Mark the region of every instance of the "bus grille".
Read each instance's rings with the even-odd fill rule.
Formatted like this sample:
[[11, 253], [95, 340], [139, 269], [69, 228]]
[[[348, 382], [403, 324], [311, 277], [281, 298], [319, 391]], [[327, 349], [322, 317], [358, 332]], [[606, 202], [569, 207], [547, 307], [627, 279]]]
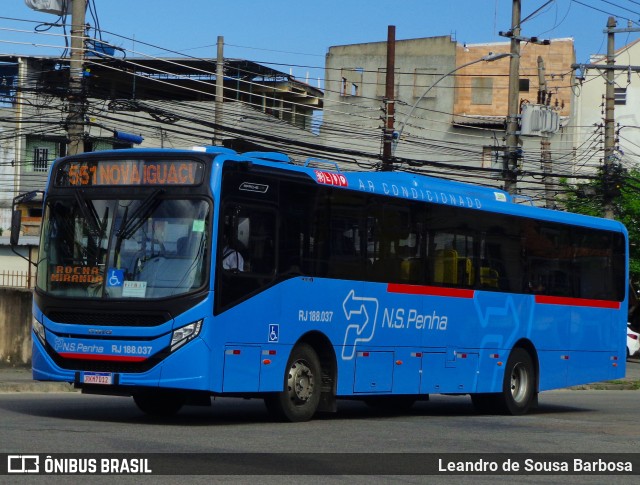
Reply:
[[117, 313], [109, 312], [107, 313], [93, 312], [50, 311], [45, 315], [54, 322], [64, 324], [73, 324], [99, 326], [109, 326], [146, 327], [157, 326], [171, 320], [171, 315], [164, 313]]

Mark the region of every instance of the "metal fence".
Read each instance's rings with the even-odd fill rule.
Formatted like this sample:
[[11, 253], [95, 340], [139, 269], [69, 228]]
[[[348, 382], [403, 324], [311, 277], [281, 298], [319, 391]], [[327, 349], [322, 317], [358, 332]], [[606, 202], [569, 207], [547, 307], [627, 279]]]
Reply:
[[27, 271], [9, 270], [0, 270], [0, 287], [25, 288], [33, 288], [35, 285], [35, 274], [30, 275]]

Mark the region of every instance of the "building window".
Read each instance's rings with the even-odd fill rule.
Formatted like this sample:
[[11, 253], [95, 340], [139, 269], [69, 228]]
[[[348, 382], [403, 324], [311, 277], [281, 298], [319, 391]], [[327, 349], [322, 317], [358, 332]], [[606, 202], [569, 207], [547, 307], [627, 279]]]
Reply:
[[342, 72], [340, 90], [340, 96], [362, 96], [361, 89], [363, 81], [364, 68], [343, 68]]
[[33, 165], [34, 171], [47, 172], [48, 168], [49, 149], [45, 147], [34, 147]]
[[[383, 98], [386, 96], [386, 68], [378, 68], [377, 72], [376, 91], [376, 97]], [[394, 98], [399, 98], [400, 73], [399, 68], [396, 68], [394, 72]]]
[[[424, 95], [434, 84], [436, 80], [435, 72], [435, 68], [416, 68], [414, 71], [414, 82], [413, 97], [418, 98]], [[434, 89], [429, 92], [429, 97], [435, 98], [437, 91]]]
[[471, 105], [492, 105], [493, 83], [493, 79], [489, 77], [474, 77], [471, 81]]
[[614, 95], [614, 104], [617, 105], [626, 105], [626, 91], [627, 91], [626, 87], [624, 88], [615, 88]]
[[519, 81], [519, 91], [522, 92], [529, 92], [530, 88], [530, 80], [526, 78], [520, 78]]
[[341, 78], [340, 89], [340, 96], [346, 96], [347, 88], [347, 79], [343, 77]]

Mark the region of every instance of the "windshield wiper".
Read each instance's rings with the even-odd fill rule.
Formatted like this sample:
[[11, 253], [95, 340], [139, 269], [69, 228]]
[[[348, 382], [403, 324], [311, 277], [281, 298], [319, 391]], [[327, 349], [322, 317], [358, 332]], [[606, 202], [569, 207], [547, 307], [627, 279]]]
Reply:
[[122, 241], [130, 238], [144, 223], [152, 212], [156, 209], [160, 202], [158, 196], [164, 192], [164, 189], [158, 189], [147, 196], [128, 218], [128, 212], [129, 206], [126, 207], [122, 221], [116, 233], [117, 237], [115, 247], [115, 251], [116, 260], [120, 252]]
[[77, 204], [82, 215], [89, 227], [89, 236], [91, 237], [96, 248], [101, 248], [106, 229], [109, 211], [108, 205], [105, 209], [104, 217], [101, 221], [93, 203], [85, 197], [83, 191], [77, 191], [75, 194]]
[[120, 227], [116, 233], [119, 241], [130, 238], [144, 223], [152, 212], [156, 209], [160, 202], [157, 197], [164, 192], [164, 189], [158, 189], [145, 198], [129, 218], [126, 217], [126, 212]]
[[82, 215], [90, 227], [90, 233], [92, 236], [97, 237], [101, 240], [104, 234], [104, 229], [99, 222], [99, 217], [93, 204], [89, 204], [89, 202], [80, 191], [75, 191], [75, 197]]

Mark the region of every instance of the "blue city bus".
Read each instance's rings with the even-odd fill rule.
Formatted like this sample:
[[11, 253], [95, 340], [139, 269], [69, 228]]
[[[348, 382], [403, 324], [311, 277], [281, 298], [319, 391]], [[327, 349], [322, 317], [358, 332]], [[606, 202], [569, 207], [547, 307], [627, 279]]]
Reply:
[[468, 394], [478, 411], [519, 415], [538, 405], [538, 392], [625, 376], [628, 262], [627, 231], [619, 222], [516, 204], [505, 191], [401, 172], [345, 172], [335, 163], [314, 159], [296, 163], [283, 153], [260, 152], [240, 153], [217, 146], [198, 150], [140, 149], [84, 153], [53, 162], [43, 202], [43, 219], [33, 307], [33, 379], [69, 382], [85, 393], [130, 396], [145, 414], [172, 415], [186, 405], [208, 405], [214, 396], [261, 398], [275, 419], [304, 422], [319, 412], [335, 412], [338, 399], [358, 399], [380, 409], [401, 411], [432, 394]]

